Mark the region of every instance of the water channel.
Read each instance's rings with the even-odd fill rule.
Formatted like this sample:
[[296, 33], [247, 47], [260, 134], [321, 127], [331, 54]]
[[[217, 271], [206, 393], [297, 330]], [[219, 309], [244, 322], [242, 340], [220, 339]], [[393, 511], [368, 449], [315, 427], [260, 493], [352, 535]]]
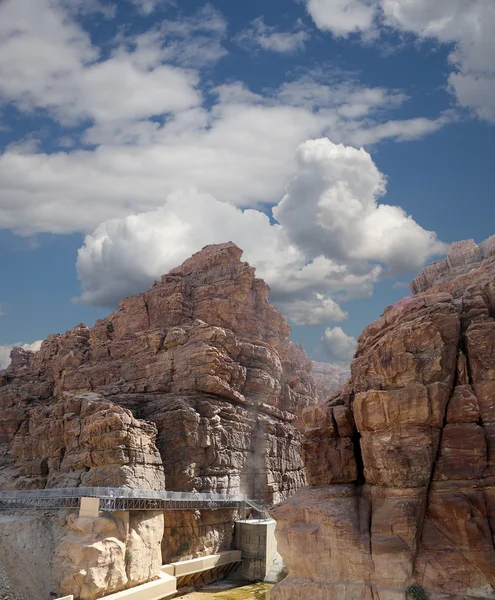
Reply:
[[269, 590], [274, 587], [273, 584], [263, 583], [247, 584], [240, 587], [228, 582], [219, 582], [205, 587], [198, 591], [192, 592], [180, 597], [180, 600], [269, 600]]

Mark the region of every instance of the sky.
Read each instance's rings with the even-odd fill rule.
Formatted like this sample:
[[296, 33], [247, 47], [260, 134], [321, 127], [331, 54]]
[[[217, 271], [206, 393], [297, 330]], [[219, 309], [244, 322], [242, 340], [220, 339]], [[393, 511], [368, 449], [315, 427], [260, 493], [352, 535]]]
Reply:
[[495, 1], [483, 0], [253, 0], [249, 2], [179, 0], [1, 0], [0, 9], [0, 368], [7, 366], [13, 344], [35, 349], [51, 333], [62, 333], [81, 322], [91, 325], [114, 309], [123, 297], [146, 290], [157, 278], [209, 243], [234, 241], [272, 289], [270, 299], [285, 314], [293, 328], [292, 337], [316, 360], [347, 364], [352, 357], [360, 331], [388, 306], [408, 294], [407, 284], [424, 265], [443, 256], [449, 243], [462, 239], [481, 241], [494, 233], [495, 79]]

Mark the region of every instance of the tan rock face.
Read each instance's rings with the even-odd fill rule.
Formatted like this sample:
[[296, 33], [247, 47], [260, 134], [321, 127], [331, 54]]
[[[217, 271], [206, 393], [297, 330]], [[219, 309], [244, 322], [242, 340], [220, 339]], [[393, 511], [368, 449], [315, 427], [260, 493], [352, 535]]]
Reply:
[[16, 482], [17, 488], [88, 487], [138, 487], [144, 489], [164, 489], [165, 483], [162, 461], [155, 444], [157, 432], [154, 424], [134, 418], [130, 411], [105, 400], [95, 392], [78, 395], [67, 394], [64, 398], [54, 404], [33, 408], [13, 439], [11, 451], [19, 470], [20, 476]]
[[313, 370], [312, 372], [315, 385], [318, 402], [323, 404], [332, 395], [343, 385], [350, 379], [350, 370], [337, 364], [321, 363], [313, 361]]
[[[185, 491], [245, 493], [270, 503], [282, 501], [307, 482], [301, 456], [301, 435], [294, 425], [303, 407], [316, 403], [311, 362], [300, 348], [289, 340], [290, 329], [283, 316], [268, 304], [269, 287], [255, 276], [253, 268], [240, 260], [242, 251], [231, 243], [207, 247], [155, 283], [149, 291], [123, 300], [119, 310], [90, 328], [80, 325], [63, 335], [48, 336], [37, 354], [15, 350], [11, 366], [0, 374], [0, 481], [4, 489], [80, 486], [124, 486]], [[163, 525], [149, 525], [145, 514], [138, 516], [126, 514], [88, 521], [71, 518], [57, 552], [53, 576], [61, 591], [88, 600], [131, 586], [156, 574]], [[188, 513], [165, 515], [171, 543], [163, 545], [163, 559], [195, 555], [226, 549], [232, 540], [233, 514], [204, 513], [200, 516]]]
[[495, 498], [494, 487], [495, 447], [495, 237], [478, 246], [469, 241], [453, 245], [446, 260], [429, 266], [411, 285], [416, 295], [387, 308], [383, 316], [364, 330], [351, 366], [352, 380], [323, 406], [307, 407], [301, 416], [305, 427], [304, 454], [310, 487], [274, 509], [280, 550], [289, 567], [289, 576], [271, 593], [274, 600], [356, 599], [403, 600], [408, 585], [422, 585], [432, 596], [456, 598], [495, 598]]
[[[91, 329], [81, 325], [63, 335], [49, 336], [36, 355], [18, 360], [0, 376], [0, 406], [5, 416], [0, 425], [0, 441], [4, 442], [4, 464], [9, 462], [9, 444], [13, 444], [13, 455], [22, 473], [16, 484], [25, 487], [30, 476], [33, 484], [67, 485], [69, 480], [59, 477], [60, 453], [68, 444], [53, 449], [38, 441], [40, 424], [55, 399], [65, 392], [79, 393], [96, 392], [112, 403], [127, 408], [138, 418], [155, 423], [158, 431], [157, 444], [165, 470], [167, 489], [183, 491], [242, 492], [273, 502], [283, 500], [306, 481], [300, 454], [300, 436], [291, 423], [302, 408], [315, 402], [315, 391], [311, 374], [312, 365], [302, 350], [289, 340], [290, 329], [285, 320], [267, 301], [269, 287], [254, 276], [254, 269], [240, 260], [242, 252], [233, 243], [208, 246], [165, 276], [147, 292], [123, 300], [119, 311], [100, 321]], [[100, 462], [90, 466], [93, 474], [80, 479], [81, 485], [96, 484], [96, 471], [101, 485], [112, 480], [104, 472], [117, 459], [109, 450], [97, 457], [89, 457]], [[52, 437], [60, 439], [71, 435], [71, 428], [79, 427], [77, 418], [56, 413]], [[71, 469], [75, 472], [89, 466], [69, 452], [63, 461], [63, 471], [69, 460], [75, 461]], [[130, 442], [129, 451], [123, 459], [137, 461]], [[139, 473], [129, 472], [129, 479], [138, 487]], [[43, 463], [29, 465], [30, 455]], [[86, 428], [92, 418], [84, 416]]]
[[99, 517], [79, 517], [73, 513], [67, 519], [68, 531], [56, 550], [52, 568], [53, 576], [62, 594], [73, 595], [81, 600], [90, 600], [146, 582], [158, 576], [162, 562], [161, 553], [161, 541], [163, 534], [163, 514], [155, 511], [131, 512], [124, 511], [116, 513], [109, 513]]

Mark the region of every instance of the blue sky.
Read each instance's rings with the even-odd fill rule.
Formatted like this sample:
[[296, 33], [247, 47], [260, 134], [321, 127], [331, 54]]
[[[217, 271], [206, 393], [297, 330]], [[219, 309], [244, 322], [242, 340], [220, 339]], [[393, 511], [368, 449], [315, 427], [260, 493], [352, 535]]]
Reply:
[[304, 343], [309, 353], [320, 360], [348, 362], [362, 327], [379, 316], [384, 307], [408, 293], [404, 286], [424, 264], [442, 256], [448, 243], [468, 237], [480, 241], [494, 233], [493, 160], [495, 153], [495, 4], [490, 0], [313, 0], [230, 1], [94, 0], [5, 0], [0, 5], [0, 314], [0, 367], [5, 365], [12, 343], [31, 344], [83, 322], [90, 324], [110, 311], [123, 296], [145, 290], [151, 282], [204, 245], [233, 239], [272, 287], [272, 298], [293, 324], [293, 338]]

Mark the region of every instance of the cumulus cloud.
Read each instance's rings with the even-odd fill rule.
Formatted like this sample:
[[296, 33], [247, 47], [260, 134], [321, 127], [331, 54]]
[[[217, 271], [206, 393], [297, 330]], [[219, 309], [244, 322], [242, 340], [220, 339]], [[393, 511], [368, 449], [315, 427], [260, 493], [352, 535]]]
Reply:
[[268, 282], [272, 289], [271, 298], [295, 325], [315, 325], [332, 320], [340, 321], [348, 316], [330, 295], [345, 291], [350, 297], [359, 297], [370, 293], [380, 270], [371, 269], [358, 275], [351, 274], [345, 266], [321, 257], [311, 259], [291, 244], [281, 226], [272, 223], [265, 213], [252, 209], [244, 210], [219, 201], [210, 195], [191, 190], [170, 195], [165, 205], [153, 211], [104, 222], [91, 234], [86, 236], [84, 244], [78, 253], [77, 270], [83, 290], [80, 300], [89, 304], [112, 307], [125, 296], [147, 289], [153, 280], [177, 265], [205, 245], [232, 240], [244, 250], [244, 258], [257, 268], [257, 274]]
[[472, 0], [468, 2], [461, 0], [437, 0], [433, 2], [422, 0], [411, 2], [411, 0], [381, 0], [385, 21], [389, 26], [415, 34], [421, 39], [432, 39], [452, 46], [450, 61], [454, 69], [449, 78], [451, 88], [462, 106], [473, 109], [481, 117], [495, 122], [495, 40], [493, 34], [495, 23], [495, 4], [490, 0]]
[[306, 0], [307, 11], [320, 29], [329, 31], [336, 36], [346, 36], [357, 31], [366, 37], [375, 36], [381, 30], [392, 29], [413, 34], [420, 40], [428, 39], [451, 46], [450, 60], [453, 70], [449, 77], [449, 84], [460, 105], [473, 110], [479, 117], [495, 122], [495, 40], [492, 33], [495, 26], [495, 3], [490, 0]]
[[327, 322], [344, 320], [348, 318], [348, 313], [343, 310], [328, 294], [314, 293], [310, 299], [298, 299], [297, 297], [291, 300], [278, 306], [293, 325], [312, 326]]
[[14, 103], [22, 110], [44, 109], [64, 124], [85, 120], [104, 121], [127, 118], [136, 119], [183, 110], [200, 103], [201, 97], [196, 88], [198, 81], [197, 74], [164, 63], [160, 52], [150, 53], [147, 48], [135, 48], [132, 52], [122, 45], [117, 47], [108, 59], [100, 61], [100, 51], [92, 44], [88, 34], [70, 16], [61, 6], [47, 0], [6, 0], [0, 4], [0, 97]]
[[210, 4], [205, 4], [194, 13], [187, 16], [181, 15], [163, 20], [143, 33], [118, 38], [122, 43], [139, 57], [156, 62], [165, 62], [186, 67], [198, 68], [215, 63], [228, 53], [222, 44], [227, 32], [227, 23], [221, 12], [216, 9]]
[[114, 119], [93, 124], [84, 133], [85, 142], [96, 146], [91, 150], [62, 150], [48, 154], [11, 149], [0, 156], [0, 226], [27, 235], [39, 232], [63, 233], [77, 231], [88, 232], [104, 221], [114, 217], [122, 218], [132, 212], [150, 211], [162, 205], [168, 194], [192, 185], [222, 201], [242, 206], [254, 206], [260, 203], [274, 204], [282, 197], [285, 185], [295, 167], [294, 154], [297, 146], [309, 138], [327, 135], [335, 141], [358, 144], [364, 135], [368, 144], [389, 137], [400, 138], [403, 132], [411, 129], [408, 121], [398, 122], [390, 129], [378, 129], [371, 113], [399, 106], [405, 99], [403, 94], [381, 88], [363, 88], [354, 82], [324, 82], [306, 75], [302, 81], [296, 80], [261, 95], [252, 92], [239, 82], [219, 86], [215, 90], [218, 100], [210, 109], [198, 106], [176, 112], [162, 124], [151, 120]]
[[[204, 83], [202, 69], [224, 56], [227, 24], [222, 14], [208, 3], [191, 15], [179, 11], [138, 34], [109, 39], [105, 56], [72, 14], [83, 8], [95, 10], [112, 5], [95, 0], [89, 3], [45, 0], [6, 0], [0, 4], [0, 99], [24, 112], [41, 110], [65, 126], [82, 126], [59, 138], [59, 151], [43, 153], [33, 140], [15, 140], [0, 156], [0, 226], [20, 234], [90, 232], [102, 221], [159, 208], [169, 194], [192, 185], [224, 202], [245, 206], [277, 203], [294, 168], [294, 149], [307, 139], [325, 135], [335, 141], [354, 145], [371, 144], [386, 139], [402, 140], [422, 136], [447, 124], [448, 118], [387, 121], [386, 114], [408, 100], [401, 91], [365, 86], [342, 75], [339, 80], [314, 71], [257, 94], [238, 81], [211, 88]], [[268, 29], [267, 35], [281, 33]]]
[[376, 12], [375, 0], [306, 0], [307, 11], [311, 16], [318, 28], [331, 31], [336, 36], [346, 37], [352, 33], [370, 29], [372, 27]]
[[39, 340], [30, 344], [24, 343], [18, 343], [7, 345], [0, 345], [0, 370], [7, 368], [11, 362], [10, 357], [11, 350], [15, 347], [20, 347], [26, 350], [37, 352], [40, 348], [43, 340]]
[[299, 147], [295, 171], [286, 196], [272, 211], [278, 223], [273, 223], [265, 213], [253, 209], [243, 210], [210, 195], [191, 190], [170, 195], [163, 206], [155, 210], [103, 222], [88, 236], [78, 254], [77, 269], [83, 291], [80, 299], [89, 304], [113, 306], [124, 296], [147, 289], [151, 282], [205, 245], [232, 240], [245, 251], [244, 258], [257, 268], [258, 275], [266, 280], [272, 288], [272, 299], [295, 325], [312, 325], [345, 319], [348, 315], [339, 304], [339, 300], [370, 295], [385, 266], [397, 272], [417, 268], [428, 258], [444, 250], [444, 245], [437, 241], [434, 233], [425, 231], [398, 207], [378, 204], [377, 198], [385, 192], [385, 180], [366, 151], [334, 144], [328, 139], [307, 141]]
[[289, 184], [287, 194], [273, 211], [274, 216], [283, 227], [289, 238], [299, 247], [312, 256], [321, 255], [331, 259], [346, 262], [374, 261], [385, 264], [395, 272], [413, 271], [421, 267], [429, 256], [445, 252], [445, 245], [438, 241], [434, 232], [426, 231], [399, 207], [378, 203], [378, 199], [385, 194], [386, 186], [385, 178], [375, 165], [369, 153], [361, 149], [334, 144], [327, 139], [309, 140], [299, 147], [297, 155], [298, 168], [296, 177]]
[[356, 350], [357, 344], [357, 340], [353, 337], [346, 334], [341, 327], [327, 327], [321, 341], [321, 345], [324, 352], [329, 361], [342, 364], [348, 364], [352, 359]]
[[292, 31], [279, 31], [278, 27], [267, 25], [264, 20], [264, 16], [261, 16], [251, 22], [250, 26], [242, 31], [235, 37], [235, 41], [240, 45], [248, 50], [261, 49], [285, 54], [294, 53], [303, 49], [309, 38], [309, 33], [304, 27], [302, 21], [297, 21]]

